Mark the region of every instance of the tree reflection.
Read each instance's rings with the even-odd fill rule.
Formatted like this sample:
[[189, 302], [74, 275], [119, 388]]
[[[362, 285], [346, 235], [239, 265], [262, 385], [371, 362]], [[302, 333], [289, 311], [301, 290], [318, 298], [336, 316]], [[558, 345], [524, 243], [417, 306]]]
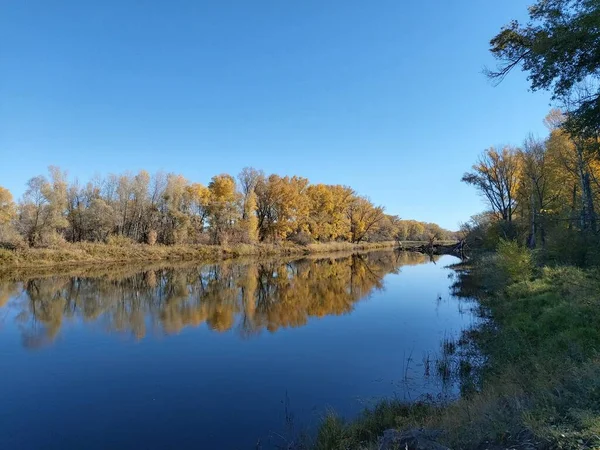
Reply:
[[9, 299], [24, 294], [25, 300], [16, 303], [20, 310], [15, 316], [21, 330], [25, 347], [35, 348], [52, 342], [67, 322], [81, 321], [99, 324], [108, 331], [127, 332], [140, 339], [146, 335], [149, 329], [161, 331], [168, 334], [180, 332], [184, 327], [205, 325], [218, 333], [235, 330], [246, 338], [267, 330], [272, 333], [282, 328], [303, 326], [312, 318], [346, 314], [352, 311], [358, 301], [367, 297], [375, 290], [382, 289], [385, 275], [398, 272], [403, 265], [421, 264], [431, 261], [429, 256], [416, 253], [383, 251], [370, 253], [292, 260], [276, 260], [243, 262], [229, 261], [198, 267], [152, 268], [139, 272], [124, 269], [104, 270], [96, 276], [92, 273], [32, 278], [22, 283], [8, 282], [0, 283], [0, 308], [10, 305]]

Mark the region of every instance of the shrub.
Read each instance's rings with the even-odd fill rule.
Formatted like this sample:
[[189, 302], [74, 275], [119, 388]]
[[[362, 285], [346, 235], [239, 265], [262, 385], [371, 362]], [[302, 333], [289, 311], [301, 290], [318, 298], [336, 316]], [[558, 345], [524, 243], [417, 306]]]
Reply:
[[307, 233], [302, 231], [289, 236], [289, 240], [297, 245], [306, 246], [312, 243], [313, 241], [312, 237]]
[[497, 266], [502, 275], [511, 283], [528, 280], [532, 276], [533, 270], [532, 256], [531, 251], [526, 248], [521, 246], [515, 241], [500, 239], [497, 249]]
[[157, 232], [154, 230], [150, 230], [147, 234], [146, 239], [146, 243], [151, 246], [155, 244], [157, 240]]
[[62, 235], [55, 231], [48, 231], [50, 232], [45, 232], [41, 234], [35, 246], [41, 248], [58, 248], [63, 247], [68, 243]]
[[549, 232], [547, 238], [547, 244], [543, 252], [543, 256], [546, 261], [556, 264], [572, 264], [578, 266], [584, 266], [586, 263], [586, 257], [588, 250], [588, 246], [583, 235], [579, 231], [573, 230], [565, 230], [561, 228], [556, 228]]
[[8, 224], [0, 224], [0, 248], [2, 248], [10, 250], [23, 249], [27, 247], [26, 243], [22, 237], [13, 227]]

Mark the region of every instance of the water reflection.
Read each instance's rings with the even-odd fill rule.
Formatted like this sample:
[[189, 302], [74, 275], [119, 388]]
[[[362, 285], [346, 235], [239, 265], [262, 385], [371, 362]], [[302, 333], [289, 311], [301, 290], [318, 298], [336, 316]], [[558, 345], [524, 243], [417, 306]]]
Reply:
[[431, 260], [429, 256], [414, 253], [382, 251], [367, 253], [291, 260], [229, 261], [204, 266], [147, 267], [142, 270], [123, 267], [67, 271], [64, 275], [34, 276], [23, 274], [3, 274], [5, 281], [0, 284], [0, 311], [10, 309], [10, 317], [18, 323], [24, 347], [34, 348], [53, 343], [65, 323], [82, 321], [101, 324], [108, 331], [128, 332], [140, 340], [151, 330], [168, 334], [180, 332], [184, 327], [204, 325], [217, 332], [235, 331], [244, 337], [250, 337], [263, 331], [276, 332], [279, 328], [304, 326], [310, 318], [345, 314], [352, 311], [355, 304], [375, 290], [382, 289], [384, 275], [398, 272], [403, 265], [421, 264]]
[[289, 443], [305, 430], [309, 435], [329, 407], [348, 419], [381, 398], [396, 397], [411, 401], [427, 395], [446, 400], [458, 393], [458, 384], [446, 369], [460, 368], [459, 353], [445, 352], [473, 320], [467, 306], [449, 293], [452, 256], [442, 256], [435, 266], [426, 255], [382, 251], [357, 255], [345, 254], [299, 258], [227, 261], [215, 264], [193, 265], [183, 264], [106, 267], [0, 272], [0, 368], [6, 388], [0, 394], [0, 430], [7, 430], [3, 443], [6, 448], [78, 449], [84, 441], [86, 449], [177, 448], [238, 449], [255, 448], [259, 439], [263, 450], [281, 448], [283, 436]]

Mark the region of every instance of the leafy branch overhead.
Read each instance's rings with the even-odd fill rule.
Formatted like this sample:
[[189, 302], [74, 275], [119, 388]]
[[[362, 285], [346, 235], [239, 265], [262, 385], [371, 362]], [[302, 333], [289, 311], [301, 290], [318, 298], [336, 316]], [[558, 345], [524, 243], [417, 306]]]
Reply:
[[536, 4], [529, 8], [529, 21], [525, 24], [513, 21], [504, 27], [490, 42], [492, 53], [500, 63], [496, 68], [487, 70], [488, 77], [500, 83], [507, 74], [518, 66], [528, 74], [531, 90], [550, 90], [553, 98], [567, 108], [569, 115], [567, 125], [572, 131], [584, 132], [588, 134], [596, 134], [600, 126], [600, 3], [596, 0], [539, 0]]

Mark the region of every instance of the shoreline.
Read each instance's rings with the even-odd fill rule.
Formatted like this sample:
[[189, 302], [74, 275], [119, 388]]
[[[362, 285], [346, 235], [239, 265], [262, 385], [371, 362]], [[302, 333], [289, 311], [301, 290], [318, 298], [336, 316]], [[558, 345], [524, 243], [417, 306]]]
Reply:
[[556, 267], [523, 267], [517, 272], [505, 271], [502, 255], [494, 254], [476, 258], [468, 263], [461, 263], [453, 266], [458, 276], [454, 285], [456, 297], [476, 298], [482, 322], [473, 328], [465, 330], [457, 341], [442, 344], [440, 365], [436, 362], [435, 367], [439, 377], [451, 377], [461, 384], [461, 397], [447, 404], [427, 397], [410, 402], [394, 398], [384, 399], [354, 419], [347, 421], [332, 413], [320, 425], [313, 450], [339, 450], [350, 448], [389, 450], [419, 443], [426, 448], [446, 449], [521, 448], [555, 448], [586, 449], [599, 448], [598, 419], [599, 403], [597, 374], [600, 366], [597, 350], [600, 346], [598, 299], [600, 284], [597, 270], [570, 266]]
[[[155, 262], [194, 262], [218, 261], [247, 256], [257, 257], [266, 256], [296, 256], [325, 253], [364, 251], [383, 249], [398, 249], [404, 251], [423, 252], [424, 242], [403, 242], [387, 241], [385, 242], [352, 244], [344, 242], [318, 243], [303, 246], [289, 243], [273, 244], [241, 244], [230, 246], [207, 245], [175, 246], [136, 244], [120, 245], [88, 242], [67, 244], [51, 248], [32, 248], [12, 250], [0, 249], [0, 269], [47, 268], [68, 266]], [[444, 251], [448, 248], [441, 244], [435, 248]]]

